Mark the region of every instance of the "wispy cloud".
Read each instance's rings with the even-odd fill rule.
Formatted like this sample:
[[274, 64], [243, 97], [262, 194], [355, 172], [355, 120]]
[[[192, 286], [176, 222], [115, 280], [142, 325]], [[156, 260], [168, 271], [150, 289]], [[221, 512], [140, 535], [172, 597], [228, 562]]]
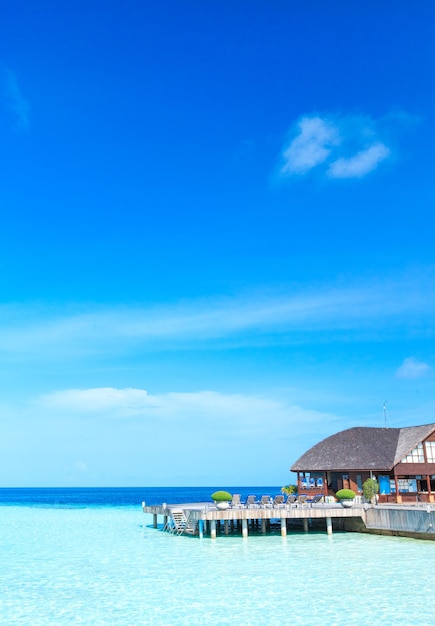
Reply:
[[328, 175], [333, 178], [356, 178], [364, 176], [374, 170], [381, 162], [389, 157], [391, 150], [381, 143], [377, 143], [363, 150], [362, 150], [352, 157], [348, 158], [340, 158], [330, 164], [328, 171]]
[[[3, 408], [7, 416], [3, 437], [9, 443], [0, 458], [0, 483], [5, 485], [26, 484], [37, 485], [56, 484], [57, 479], [64, 484], [134, 484], [160, 485], [165, 484], [251, 484], [254, 476], [258, 476], [258, 455], [267, 456], [268, 462], [261, 472], [261, 480], [266, 484], [288, 483], [288, 467], [305, 450], [308, 441], [329, 435], [341, 428], [343, 419], [333, 413], [304, 407], [284, 395], [229, 393], [213, 390], [182, 392], [151, 393], [139, 388], [96, 387], [81, 389], [63, 389], [35, 397], [11, 409]], [[31, 477], [23, 476], [22, 460], [24, 456], [32, 470]]]
[[418, 360], [413, 357], [405, 358], [402, 364], [397, 370], [396, 375], [398, 378], [411, 379], [416, 379], [421, 378], [427, 375], [431, 372], [431, 367], [426, 363]]
[[55, 391], [49, 394], [42, 395], [36, 400], [36, 404], [46, 409], [91, 414], [104, 412], [105, 414], [124, 415], [131, 415], [137, 413], [141, 413], [153, 407], [154, 400], [149, 396], [145, 390], [128, 388], [122, 389], [107, 387], [102, 388], [80, 389], [71, 389], [59, 391]]
[[399, 332], [404, 337], [407, 333], [428, 335], [431, 320], [435, 312], [435, 286], [433, 278], [413, 276], [396, 282], [383, 281], [340, 288], [322, 288], [317, 290], [281, 293], [258, 293], [248, 296], [229, 298], [212, 298], [159, 307], [90, 308], [85, 312], [59, 311], [55, 314], [49, 310], [18, 307], [0, 307], [0, 354], [7, 358], [33, 355], [43, 358], [66, 355], [70, 359], [87, 354], [131, 353], [148, 347], [156, 349], [200, 347], [219, 342], [220, 346], [235, 344], [246, 345], [255, 341], [298, 343], [316, 340], [329, 341], [372, 339], [379, 340]]
[[4, 68], [1, 74], [3, 86], [2, 86], [4, 106], [10, 118], [12, 126], [15, 130], [22, 131], [29, 129], [29, 105], [22, 93], [18, 80], [17, 75], [8, 68]]
[[187, 421], [194, 425], [203, 420], [209, 425], [215, 423], [215, 432], [223, 429], [227, 436], [237, 433], [250, 438], [260, 431], [269, 431], [269, 425], [272, 420], [276, 429], [287, 429], [292, 425], [292, 434], [306, 431], [309, 424], [331, 424], [338, 419], [335, 415], [306, 408], [290, 403], [286, 400], [259, 395], [229, 394], [211, 390], [204, 390], [193, 392], [171, 392], [159, 394], [149, 394], [146, 390], [131, 388], [111, 388], [69, 389], [53, 392], [39, 396], [31, 403], [33, 407], [55, 415], [79, 415], [104, 418], [104, 420], [133, 418], [156, 422], [174, 422], [185, 428]]
[[305, 115], [298, 120], [294, 126], [290, 136], [290, 140], [284, 145], [281, 155], [281, 164], [279, 172], [281, 178], [286, 178], [297, 175], [304, 175], [320, 165], [324, 167], [320, 170], [330, 178], [359, 178], [366, 175], [374, 170], [391, 155], [391, 150], [379, 137], [379, 129], [380, 123], [367, 116]]
[[331, 153], [332, 147], [340, 143], [338, 127], [332, 121], [318, 117], [304, 117], [297, 123], [298, 133], [283, 151], [283, 164], [281, 170], [282, 175], [295, 174], [303, 174], [307, 172], [325, 161]]

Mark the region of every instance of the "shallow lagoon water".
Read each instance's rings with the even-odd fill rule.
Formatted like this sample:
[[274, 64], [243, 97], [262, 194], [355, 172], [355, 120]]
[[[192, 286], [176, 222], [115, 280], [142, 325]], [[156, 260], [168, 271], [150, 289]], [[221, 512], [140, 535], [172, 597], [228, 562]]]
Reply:
[[251, 536], [247, 539], [237, 536], [221, 536], [216, 540], [173, 536], [151, 528], [152, 517], [142, 513], [140, 506], [67, 508], [12, 506], [1, 506], [0, 511], [0, 623], [39, 626], [71, 624], [98, 625], [164, 625], [243, 624], [376, 625], [434, 625], [435, 621], [431, 600], [435, 581], [435, 542], [345, 533], [289, 533], [285, 539], [279, 535]]

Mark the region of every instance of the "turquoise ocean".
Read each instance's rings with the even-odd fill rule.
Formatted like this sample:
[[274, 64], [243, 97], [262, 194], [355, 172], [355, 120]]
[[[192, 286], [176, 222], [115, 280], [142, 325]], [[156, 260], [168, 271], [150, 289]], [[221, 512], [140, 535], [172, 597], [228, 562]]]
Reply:
[[[337, 532], [330, 536], [323, 532], [290, 532], [285, 539], [279, 535], [219, 536], [216, 540], [174, 536], [152, 529], [152, 516], [142, 514], [141, 503], [144, 499], [148, 504], [207, 501], [215, 487], [201, 488], [67, 489], [0, 489], [0, 625], [60, 626], [69, 624], [130, 626], [137, 625], [284, 625], [288, 624], [321, 625], [435, 625], [433, 598], [435, 583], [435, 542]], [[246, 495], [251, 493], [276, 495], [278, 487], [233, 487], [228, 490]]]

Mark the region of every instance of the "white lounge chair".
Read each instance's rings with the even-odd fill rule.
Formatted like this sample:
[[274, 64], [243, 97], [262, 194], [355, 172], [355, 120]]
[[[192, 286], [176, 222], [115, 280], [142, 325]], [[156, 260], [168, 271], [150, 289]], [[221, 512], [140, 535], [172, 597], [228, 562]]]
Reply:
[[246, 502], [246, 507], [249, 508], [258, 508], [259, 506], [259, 504], [256, 496], [254, 495], [248, 495]]
[[273, 503], [273, 507], [276, 508], [282, 508], [285, 506], [284, 501], [284, 495], [280, 494], [274, 497]]
[[241, 503], [241, 494], [233, 494], [232, 500], [230, 504], [231, 508], [243, 508], [243, 503]]
[[269, 508], [272, 506], [271, 501], [271, 497], [268, 495], [263, 495], [261, 498], [260, 503], [260, 507], [265, 508]]

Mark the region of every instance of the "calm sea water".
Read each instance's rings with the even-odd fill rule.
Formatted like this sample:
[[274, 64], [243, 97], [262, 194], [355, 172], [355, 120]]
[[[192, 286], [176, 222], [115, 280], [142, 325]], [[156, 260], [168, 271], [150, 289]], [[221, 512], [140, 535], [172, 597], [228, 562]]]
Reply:
[[[0, 490], [0, 624], [56, 625], [71, 624], [94, 625], [242, 625], [280, 624], [329, 625], [435, 625], [432, 599], [435, 580], [435, 543], [408, 539], [371, 536], [348, 533], [289, 533], [285, 539], [279, 535], [251, 536], [245, 540], [238, 536], [219, 537], [215, 540], [172, 536], [151, 528], [152, 517], [142, 513], [141, 503], [178, 502], [209, 499], [214, 487], [191, 489], [106, 489]], [[244, 494], [278, 493], [278, 488], [230, 488]]]

